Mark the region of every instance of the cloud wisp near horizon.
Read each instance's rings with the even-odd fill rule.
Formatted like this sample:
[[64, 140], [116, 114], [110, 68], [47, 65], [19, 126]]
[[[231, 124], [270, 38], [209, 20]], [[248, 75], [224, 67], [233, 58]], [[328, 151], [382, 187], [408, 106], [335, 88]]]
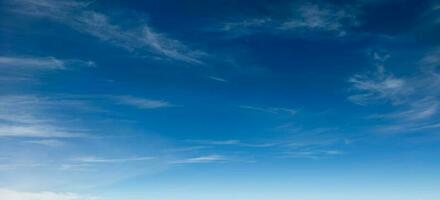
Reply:
[[435, 0], [366, 0], [344, 1], [325, 0], [309, 1], [203, 1], [175, 0], [153, 1], [26, 0], [6, 0], [0, 3], [0, 197], [9, 200], [168, 200], [237, 199], [368, 200], [373, 199], [394, 200], [439, 199], [440, 135], [440, 71], [439, 2]]

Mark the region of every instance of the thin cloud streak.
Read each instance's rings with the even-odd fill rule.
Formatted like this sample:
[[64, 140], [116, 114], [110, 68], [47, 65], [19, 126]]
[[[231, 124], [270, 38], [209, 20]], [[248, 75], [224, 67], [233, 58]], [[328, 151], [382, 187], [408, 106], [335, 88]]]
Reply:
[[343, 155], [344, 153], [343, 151], [335, 150], [308, 150], [304, 151], [297, 151], [285, 152], [283, 158], [296, 158], [313, 159], [317, 160], [318, 159], [323, 159], [331, 157]]
[[226, 82], [224, 83], [229, 82], [227, 80], [222, 78], [213, 76], [209, 76], [208, 78], [212, 80], [222, 82]]
[[147, 161], [155, 159], [154, 157], [136, 157], [118, 158], [100, 158], [91, 156], [89, 157], [82, 157], [73, 159], [71, 160], [75, 162], [88, 163], [97, 163], [95, 164], [103, 163], [101, 164], [110, 163], [122, 163], [140, 161]]
[[14, 70], [22, 69], [22, 70], [26, 69], [31, 70], [65, 70], [69, 66], [74, 66], [72, 65], [81, 66], [93, 67], [97, 65], [91, 61], [86, 61], [75, 59], [60, 59], [53, 57], [42, 57], [24, 56], [16, 57], [0, 56], [0, 67], [9, 67]]
[[13, 190], [2, 188], [0, 188], [0, 196], [5, 199], [10, 200], [98, 200], [98, 198], [94, 197], [87, 197], [72, 193], [66, 193], [44, 192], [21, 192]]
[[220, 155], [213, 154], [215, 155], [210, 155], [195, 157], [185, 159], [181, 160], [172, 161], [171, 163], [174, 164], [192, 164], [207, 163], [211, 163], [224, 162], [231, 161], [224, 156]]
[[245, 109], [258, 111], [270, 113], [279, 114], [286, 113], [290, 115], [294, 115], [298, 112], [296, 110], [288, 108], [276, 107], [259, 107], [243, 105], [238, 107]]
[[0, 76], [0, 81], [5, 82], [11, 84], [11, 82], [39, 81], [39, 75], [44, 72], [58, 71], [65, 70], [75, 70], [79, 68], [85, 68], [96, 67], [96, 64], [92, 61], [88, 61], [76, 59], [61, 59], [49, 56], [49, 57], [26, 56], [20, 55], [22, 56], [0, 56], [0, 69], [3, 72]]
[[16, 125], [0, 125], [0, 137], [24, 137], [47, 138], [64, 138], [79, 137], [83, 137], [88, 136], [83, 132], [78, 132], [74, 130], [67, 130], [51, 126], [35, 125], [26, 125], [22, 126]]
[[46, 146], [51, 147], [61, 147], [65, 145], [66, 145], [66, 143], [60, 140], [52, 139], [45, 139], [41, 140], [29, 140], [22, 142], [28, 144], [33, 144]]
[[0, 97], [0, 137], [24, 137], [47, 138], [60, 138], [83, 137], [87, 137], [88, 135], [87, 130], [67, 127], [63, 125], [62, 120], [58, 120], [51, 116], [51, 112], [48, 111], [53, 108], [57, 108], [61, 106], [65, 107], [70, 106], [80, 107], [84, 105], [70, 102], [72, 101], [63, 101], [32, 95], [6, 95]]
[[203, 145], [214, 146], [230, 146], [247, 147], [260, 148], [271, 147], [276, 146], [282, 144], [280, 143], [245, 143], [239, 140], [187, 140], [187, 142]]
[[246, 18], [240, 21], [224, 22], [219, 28], [207, 29], [211, 31], [220, 31], [236, 37], [258, 33], [282, 33], [290, 35], [305, 37], [311, 33], [334, 33], [338, 36], [344, 36], [348, 34], [353, 27], [359, 26], [360, 23], [357, 16], [357, 11], [354, 6], [340, 7], [324, 3], [318, 3], [300, 2], [290, 4], [291, 10], [287, 16], [281, 17], [273, 17], [269, 16], [253, 18]]
[[440, 75], [432, 66], [435, 61], [433, 58], [436, 52], [431, 52], [419, 61], [421, 65], [416, 74], [411, 76], [402, 77], [398, 77], [391, 73], [386, 71], [384, 67], [384, 63], [389, 57], [389, 55], [380, 55], [374, 52], [373, 59], [376, 62], [377, 72], [355, 75], [348, 80], [352, 85], [352, 90], [355, 94], [349, 96], [348, 99], [357, 105], [367, 106], [371, 104], [386, 103], [390, 104], [394, 110], [390, 112], [370, 115], [368, 118], [374, 120], [386, 120], [387, 124], [380, 125], [374, 130], [385, 133], [407, 132], [438, 128], [434, 120], [439, 115], [440, 93], [440, 88], [438, 83], [440, 83]]
[[157, 100], [142, 98], [130, 96], [117, 96], [113, 98], [120, 104], [132, 106], [142, 109], [153, 109], [171, 107], [173, 107], [176, 106], [168, 102], [160, 100]]
[[13, 1], [14, 12], [25, 15], [48, 18], [64, 24], [80, 32], [88, 34], [104, 41], [132, 52], [136, 51], [141, 55], [148, 52], [174, 60], [181, 61], [186, 63], [200, 65], [204, 63], [198, 58], [206, 54], [200, 51], [192, 50], [188, 47], [177, 40], [169, 38], [163, 34], [154, 31], [149, 25], [138, 20], [140, 25], [135, 27], [123, 27], [114, 22], [115, 20], [104, 14], [89, 9], [90, 3], [69, 1], [35, 0], [37, 1], [23, 0], [25, 1]]
[[53, 57], [32, 57], [34, 58], [28, 57], [7, 57], [1, 56], [0, 59], [0, 66], [3, 67], [14, 67], [14, 68], [18, 67], [23, 68], [27, 67], [35, 69], [65, 69], [65, 64], [63, 61]]

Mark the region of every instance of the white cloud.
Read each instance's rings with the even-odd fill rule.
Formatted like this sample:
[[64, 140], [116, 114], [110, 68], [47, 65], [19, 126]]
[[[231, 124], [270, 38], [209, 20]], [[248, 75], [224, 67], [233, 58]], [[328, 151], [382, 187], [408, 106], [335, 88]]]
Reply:
[[435, 49], [430, 52], [421, 59], [420, 64], [424, 66], [432, 67], [436, 67], [440, 66], [440, 48], [436, 49]]
[[237, 29], [248, 28], [256, 28], [264, 26], [271, 22], [273, 20], [270, 18], [256, 18], [254, 19], [247, 19], [243, 21], [236, 22], [232, 22], [224, 23], [223, 26], [223, 30], [226, 31], [233, 31]]
[[37, 96], [29, 95], [5, 95], [0, 97], [0, 137], [28, 137], [51, 138], [74, 137], [83, 137], [87, 135], [86, 131], [62, 126], [61, 121], [51, 116], [49, 110], [54, 107], [58, 108], [61, 104], [64, 107], [69, 106], [68, 102], [65, 102]]
[[263, 18], [253, 18], [245, 19], [241, 21], [235, 21], [222, 23], [219, 28], [209, 29], [207, 30], [211, 30], [224, 32], [234, 37], [239, 36], [251, 34], [257, 32], [263, 32], [274, 28], [274, 23], [277, 23], [274, 21], [269, 17], [265, 17]]
[[239, 21], [223, 23], [219, 30], [233, 35], [238, 36], [261, 32], [290, 33], [299, 33], [303, 36], [307, 36], [307, 33], [316, 32], [320, 32], [335, 33], [339, 36], [343, 36], [347, 34], [350, 28], [358, 26], [360, 22], [357, 18], [357, 10], [352, 6], [336, 6], [324, 3], [312, 3], [305, 1], [299, 1], [301, 2], [292, 3], [290, 14], [283, 17], [270, 17], [250, 18]]
[[378, 118], [397, 119], [407, 121], [414, 121], [428, 119], [437, 113], [438, 109], [439, 103], [437, 100], [433, 99], [422, 99], [413, 102], [406, 106], [407, 108], [404, 109], [399, 111], [381, 115], [373, 115], [372, 118]]
[[229, 82], [227, 80], [222, 78], [213, 76], [209, 76], [208, 78], [212, 80], [218, 81], [221, 82]]
[[247, 147], [262, 148], [267, 147], [271, 147], [281, 144], [279, 143], [245, 143], [239, 140], [188, 140], [188, 142], [193, 143], [205, 145], [225, 146], [232, 146]]
[[65, 62], [56, 58], [52, 57], [10, 57], [0, 56], [0, 67], [12, 67], [16, 68], [17, 67], [23, 68], [44, 69], [65, 69]]
[[90, 3], [79, 2], [75, 1], [67, 1], [39, 0], [33, 1], [27, 0], [21, 1], [14, 1], [15, 8], [14, 11], [21, 14], [33, 16], [44, 17], [63, 23], [80, 32], [85, 33], [110, 43], [116, 46], [124, 48], [130, 51], [136, 51], [142, 54], [149, 52], [167, 58], [192, 64], [204, 64], [199, 58], [206, 53], [190, 49], [179, 41], [168, 37], [155, 31], [148, 25], [142, 22], [142, 18], [136, 20], [140, 25], [133, 27], [127, 27], [115, 23], [116, 18], [112, 19], [108, 16], [92, 10], [88, 8]]
[[[48, 138], [89, 137], [88, 129], [73, 128], [72, 124], [68, 122], [71, 117], [65, 109], [74, 109], [75, 111], [94, 112], [102, 112], [103, 108], [94, 106], [91, 101], [97, 99], [107, 101], [111, 103], [116, 103], [132, 106], [143, 109], [151, 109], [169, 107], [173, 105], [165, 101], [154, 100], [134, 97], [130, 96], [120, 96], [104, 95], [100, 96], [74, 95], [63, 95], [45, 96], [47, 97], [32, 95], [4, 95], [0, 97], [0, 137], [25, 137]], [[41, 141], [34, 141], [31, 143], [38, 144], [55, 145], [54, 141], [47, 140]]]
[[44, 192], [21, 192], [13, 190], [2, 188], [0, 188], [0, 196], [2, 199], [9, 200], [96, 200], [99, 198], [81, 196], [77, 194], [71, 193], [66, 193]]
[[72, 161], [86, 163], [121, 163], [139, 161], [145, 161], [152, 160], [155, 158], [153, 157], [136, 157], [118, 158], [98, 158], [93, 156], [89, 156], [87, 157], [81, 157], [73, 159]]
[[390, 101], [393, 103], [397, 103], [402, 100], [400, 99], [411, 92], [412, 88], [408, 84], [405, 79], [397, 78], [390, 74], [383, 74], [380, 70], [376, 74], [370, 75], [356, 75], [352, 77], [349, 81], [352, 85], [354, 90], [360, 93], [349, 96], [349, 100], [355, 103], [362, 105], [368, 104], [373, 101], [380, 100], [385, 100]]
[[303, 4], [294, 6], [292, 13], [293, 13], [293, 17], [282, 23], [280, 28], [286, 30], [304, 29], [308, 30], [317, 31], [325, 31], [336, 32], [341, 36], [346, 34], [346, 27], [356, 26], [358, 23], [353, 9], [337, 7], [335, 6], [320, 4], [305, 3]]
[[197, 58], [206, 53], [198, 51], [191, 51], [185, 46], [180, 42], [176, 40], [168, 38], [164, 35], [153, 31], [150, 27], [144, 26], [143, 30], [144, 36], [142, 41], [150, 46], [157, 51], [166, 56], [171, 58], [189, 63], [196, 64], [202, 64], [204, 63]]
[[189, 158], [181, 160], [174, 161], [171, 163], [178, 164], [190, 164], [205, 163], [222, 162], [230, 161], [225, 156], [219, 155], [206, 155], [208, 156], [204, 156]]
[[211, 145], [236, 145], [240, 144], [240, 141], [238, 140], [189, 140], [188, 142], [200, 144]]
[[243, 105], [238, 107], [240, 107], [240, 108], [252, 110], [271, 113], [278, 114], [280, 114], [285, 113], [290, 115], [294, 115], [298, 112], [296, 110], [288, 108], [276, 107], [259, 107]]
[[64, 146], [65, 144], [66, 143], [60, 140], [50, 139], [45, 139], [41, 140], [28, 140], [23, 142], [29, 144], [44, 145], [42, 146], [57, 147]]
[[35, 75], [39, 73], [39, 72], [57, 70], [63, 70], [74, 69], [78, 67], [92, 67], [96, 66], [94, 62], [75, 59], [61, 59], [53, 57], [46, 57], [24, 56], [0, 56], [0, 69], [3, 72], [0, 76], [0, 81], [6, 82], [10, 82], [15, 81], [15, 82], [28, 81], [36, 81], [39, 79]]
[[0, 125], [0, 137], [26, 137], [49, 138], [58, 138], [77, 137], [81, 137], [85, 136], [85, 134], [81, 132], [76, 132], [73, 130], [67, 130], [52, 126], [48, 125]]
[[0, 74], [0, 82], [6, 82], [6, 84], [14, 84], [10, 82], [35, 81], [39, 81], [38, 73], [50, 71], [65, 70], [75, 69], [79, 67], [94, 67], [96, 66], [94, 62], [75, 59], [61, 59], [53, 57], [43, 57], [31, 56], [27, 55], [13, 56], [6, 56], [2, 55], [0, 58], [0, 70], [2, 70], [2, 74]]
[[132, 106], [143, 109], [152, 109], [170, 107], [175, 106], [168, 102], [160, 100], [155, 100], [142, 98], [130, 96], [116, 96], [118, 97], [114, 97], [114, 98], [118, 103], [126, 105]]
[[0, 56], [0, 67], [4, 68], [9, 67], [9, 69], [13, 69], [16, 70], [20, 69], [25, 70], [60, 70], [67, 69], [68, 66], [81, 66], [94, 67], [95, 63], [91, 61], [86, 61], [75, 59], [60, 59], [53, 57], [44, 57], [22, 56], [17, 57], [7, 56]]
[[335, 150], [310, 150], [308, 151], [296, 151], [286, 152], [284, 157], [291, 158], [299, 158], [316, 159], [320, 159], [332, 157], [342, 155], [345, 153], [343, 151]]
[[357, 104], [365, 106], [369, 104], [381, 103], [385, 102], [389, 104], [393, 110], [386, 113], [375, 114], [369, 117], [371, 119], [385, 119], [388, 124], [382, 125], [376, 129], [382, 132], [403, 132], [414, 131], [431, 128], [437, 128], [435, 118], [438, 117], [438, 112], [440, 101], [440, 76], [435, 67], [436, 63], [435, 58], [436, 52], [430, 52], [418, 63], [421, 65], [419, 70], [410, 75], [398, 77], [391, 73], [385, 71], [384, 62], [389, 58], [389, 54], [371, 54], [374, 60], [378, 69], [376, 73], [368, 73], [351, 77], [349, 81], [352, 85], [352, 90], [355, 94], [348, 97], [349, 100]]

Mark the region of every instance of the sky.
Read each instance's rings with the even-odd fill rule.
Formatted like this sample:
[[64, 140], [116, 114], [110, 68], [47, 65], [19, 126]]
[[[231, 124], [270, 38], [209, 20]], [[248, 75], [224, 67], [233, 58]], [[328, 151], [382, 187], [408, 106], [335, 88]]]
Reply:
[[240, 1], [218, 0], [207, 1], [195, 0], [108, 0], [2, 0], [0, 4], [0, 198], [8, 200], [310, 200], [440, 200], [440, 2], [431, 0], [358, 0], [272, 1], [266, 0]]

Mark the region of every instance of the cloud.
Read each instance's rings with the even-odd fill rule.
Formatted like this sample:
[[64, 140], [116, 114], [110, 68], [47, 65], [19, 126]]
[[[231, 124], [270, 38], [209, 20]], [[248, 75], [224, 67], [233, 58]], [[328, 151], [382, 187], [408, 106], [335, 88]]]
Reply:
[[61, 106], [64, 108], [71, 106], [78, 108], [82, 104], [70, 104], [73, 102], [65, 101], [61, 101], [53, 99], [30, 95], [4, 95], [0, 97], [0, 137], [27, 137], [50, 138], [84, 137], [87, 136], [86, 131], [62, 125], [62, 121], [51, 116], [50, 110], [54, 108], [58, 108]]
[[231, 146], [248, 147], [261, 148], [268, 147], [272, 147], [277, 145], [281, 143], [245, 143], [239, 140], [188, 140], [188, 142], [193, 143], [204, 145], [221, 146]]
[[420, 64], [424, 66], [431, 67], [429, 68], [434, 68], [440, 66], [440, 47], [429, 52], [420, 60]]
[[45, 139], [41, 140], [30, 140], [24, 141], [24, 143], [31, 144], [41, 145], [45, 146], [54, 147], [60, 147], [65, 145], [65, 142], [61, 141], [62, 140], [50, 139]]
[[73, 159], [73, 161], [77, 162], [86, 163], [93, 163], [97, 164], [102, 163], [102, 164], [107, 163], [122, 163], [140, 161], [145, 161], [152, 160], [155, 158], [153, 157], [136, 157], [118, 158], [99, 158], [91, 156], [87, 157], [82, 157]]
[[357, 74], [351, 77], [348, 82], [352, 84], [352, 91], [355, 93], [347, 98], [352, 102], [361, 105], [365, 105], [373, 103], [383, 102], [383, 101], [394, 104], [400, 104], [408, 99], [406, 98], [413, 93], [415, 89], [410, 79], [403, 77], [397, 77], [393, 74], [385, 70], [386, 61], [390, 58], [390, 54], [384, 50], [377, 50], [373, 51], [370, 51], [368, 56], [370, 56], [376, 68], [376, 72], [369, 72], [362, 74]]
[[310, 150], [308, 151], [296, 151], [286, 152], [284, 157], [291, 158], [297, 158], [316, 159], [320, 159], [332, 157], [342, 155], [345, 153], [343, 151], [335, 150]]
[[439, 102], [436, 100], [431, 98], [423, 99], [415, 101], [404, 107], [407, 107], [403, 110], [398, 111], [387, 114], [379, 115], [373, 115], [372, 118], [376, 118], [397, 119], [407, 121], [414, 121], [426, 119], [431, 117], [436, 114], [438, 110]]
[[227, 80], [222, 78], [213, 76], [209, 76], [208, 78], [212, 80], [218, 81], [221, 82], [229, 82]]
[[14, 68], [18, 67], [23, 68], [44, 69], [65, 69], [65, 65], [64, 61], [58, 59], [53, 57], [8, 57], [0, 56], [0, 66], [3, 67], [14, 67]]
[[259, 32], [262, 32], [267, 31], [274, 28], [274, 22], [270, 17], [267, 17], [263, 18], [250, 18], [239, 21], [233, 21], [221, 23], [221, 25], [219, 28], [209, 29], [211, 31], [217, 31], [224, 32], [235, 37], [240, 36], [252, 34]]
[[64, 60], [53, 57], [40, 57], [24, 56], [16, 57], [0, 56], [0, 67], [4, 68], [7, 67], [17, 70], [17, 68], [21, 69], [36, 70], [60, 70], [67, 69], [65, 68], [70, 65], [94, 67], [95, 63], [91, 61], [75, 60], [77, 59]]
[[71, 193], [66, 193], [44, 192], [21, 192], [13, 190], [2, 188], [0, 188], [0, 195], [2, 199], [9, 200], [96, 200], [99, 198], [81, 196], [77, 194]]
[[174, 105], [168, 102], [160, 100], [155, 100], [142, 98], [130, 96], [116, 96], [118, 97], [114, 97], [114, 98], [118, 103], [126, 105], [132, 106], [143, 109], [155, 109], [160, 108], [173, 107]]
[[440, 128], [440, 121], [427, 121], [429, 122], [409, 123], [394, 123], [387, 125], [376, 126], [373, 130], [377, 131], [377, 132], [386, 134], [395, 133], [402, 133], [400, 132], [406, 133], [410, 132], [427, 131], [431, 129], [436, 129]]
[[48, 138], [60, 138], [79, 137], [83, 137], [86, 135], [82, 132], [77, 131], [73, 130], [64, 129], [48, 125], [0, 125], [0, 137], [25, 137]]
[[312, 3], [304, 1], [300, 1], [286, 6], [290, 7], [290, 11], [286, 14], [280, 17], [279, 15], [250, 18], [246, 18], [241, 20], [222, 23], [221, 27], [216, 30], [236, 36], [240, 36], [262, 32], [269, 33], [277, 33], [296, 34], [296, 36], [306, 36], [314, 32], [331, 33], [335, 33], [339, 36], [345, 36], [349, 30], [361, 24], [357, 18], [357, 11], [354, 6], [338, 6], [327, 3]]
[[2, 70], [2, 74], [0, 76], [0, 81], [7, 82], [35, 81], [39, 80], [35, 75], [42, 72], [74, 69], [80, 67], [95, 67], [96, 65], [94, 62], [75, 59], [61, 59], [53, 57], [46, 57], [24, 56], [0, 56], [0, 70]]
[[0, 163], [0, 171], [13, 171], [19, 169], [28, 169], [43, 168], [47, 167], [47, 165], [42, 163], [26, 162], [13, 162], [12, 160], [8, 160], [8, 162], [4, 164], [5, 163]]
[[279, 114], [285, 113], [290, 115], [294, 115], [298, 112], [296, 110], [288, 108], [276, 107], [259, 107], [243, 105], [238, 107], [240, 107], [240, 108], [252, 110], [264, 112], [270, 113]]
[[349, 96], [349, 100], [355, 103], [362, 105], [368, 104], [375, 101], [380, 100], [385, 100], [390, 101], [393, 103], [398, 103], [401, 99], [402, 96], [405, 96], [410, 93], [412, 89], [405, 79], [397, 78], [390, 74], [384, 74], [383, 70], [378, 70], [377, 74], [369, 75], [356, 75], [350, 78], [349, 82], [352, 84], [354, 90], [360, 93]]
[[230, 161], [225, 156], [219, 155], [208, 155], [204, 156], [196, 157], [184, 159], [171, 162], [171, 163], [176, 164], [190, 164], [205, 163], [222, 162]]
[[238, 140], [188, 140], [188, 142], [200, 144], [211, 145], [236, 145], [240, 144], [240, 141]]
[[280, 29], [285, 30], [295, 30], [299, 29], [313, 31], [335, 32], [342, 36], [346, 34], [346, 27], [352, 27], [357, 26], [359, 22], [354, 14], [354, 8], [349, 8], [339, 7], [330, 5], [320, 4], [305, 3], [300, 5], [294, 6], [292, 13], [294, 13], [292, 17], [281, 24]]
[[[49, 96], [27, 95], [4, 95], [0, 97], [0, 137], [25, 137], [50, 138], [90, 137], [88, 129], [80, 129], [67, 122], [73, 116], [69, 115], [69, 111], [98, 112], [104, 112], [102, 106], [94, 106], [94, 101], [98, 100], [113, 104], [117, 103], [136, 107], [142, 109], [154, 109], [175, 106], [165, 101], [154, 100], [127, 96], [101, 95], [55, 95]], [[43, 142], [50, 146], [50, 139], [45, 141], [41, 141], [38, 143], [43, 145]], [[38, 144], [35, 140], [33, 143]]]
[[440, 76], [435, 66], [436, 60], [434, 59], [436, 51], [430, 52], [419, 61], [419, 68], [412, 74], [404, 76], [397, 76], [385, 70], [385, 62], [389, 56], [378, 56], [378, 54], [373, 54], [373, 60], [376, 62], [377, 72], [354, 75], [348, 80], [352, 85], [351, 91], [355, 93], [347, 98], [354, 103], [365, 106], [372, 104], [382, 103], [386, 103], [393, 108], [391, 112], [370, 115], [369, 119], [379, 120], [386, 120], [389, 124], [380, 126], [376, 129], [382, 132], [403, 132], [414, 131], [431, 128], [437, 128], [435, 118], [438, 117], [438, 112], [440, 101]]
[[147, 24], [143, 22], [142, 18], [136, 19], [131, 18], [131, 20], [137, 21], [137, 25], [133, 27], [124, 26], [115, 22], [117, 18], [111, 18], [104, 14], [95, 11], [89, 8], [92, 2], [65, 1], [41, 0], [18, 0], [13, 2], [14, 7], [13, 11], [20, 14], [36, 17], [44, 17], [64, 24], [79, 32], [87, 34], [114, 45], [125, 49], [131, 52], [135, 51], [142, 55], [148, 53], [173, 60], [185, 62], [191, 64], [204, 64], [199, 58], [205, 54], [204, 52], [192, 50], [178, 40], [172, 39], [161, 33], [157, 32]]

